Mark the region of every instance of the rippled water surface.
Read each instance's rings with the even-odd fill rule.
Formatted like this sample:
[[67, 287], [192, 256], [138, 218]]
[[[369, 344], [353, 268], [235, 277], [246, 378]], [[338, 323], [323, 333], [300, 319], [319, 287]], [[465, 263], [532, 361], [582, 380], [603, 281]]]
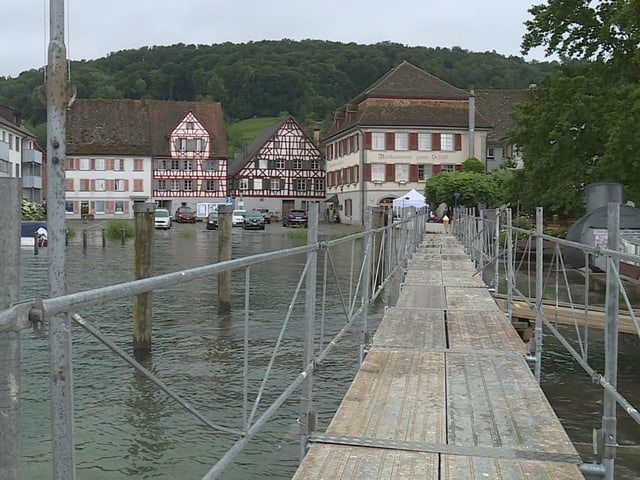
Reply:
[[[77, 479], [200, 479], [237, 439], [232, 435], [210, 430], [79, 327], [73, 327], [74, 395]], [[213, 422], [232, 428], [242, 428], [242, 408], [245, 271], [236, 271], [232, 275], [233, 313], [223, 317], [216, 315], [216, 278], [195, 281], [153, 293], [153, 351], [143, 364]], [[304, 256], [252, 267], [248, 325], [250, 329], [249, 386], [251, 398], [257, 392], [303, 268]], [[50, 417], [47, 340], [25, 331], [22, 336], [22, 357], [23, 479], [51, 479]], [[545, 391], [584, 458], [588, 458], [591, 428], [599, 426], [602, 394], [552, 339], [545, 339], [543, 374]], [[298, 464], [299, 439], [296, 419], [299, 409], [299, 392], [287, 403], [220, 478], [226, 479], [291, 478]], [[133, 280], [133, 243], [109, 242], [104, 250], [98, 241], [84, 249], [76, 240], [67, 247], [67, 292], [72, 292]], [[217, 261], [217, 234], [199, 225], [178, 225], [168, 232], [157, 231], [154, 238], [154, 274], [162, 274]], [[319, 429], [325, 429], [357, 370], [362, 325], [358, 323], [315, 374], [314, 400], [318, 411]], [[270, 387], [266, 390], [258, 414], [262, 413], [295, 377], [302, 366], [302, 350], [304, 301], [303, 296], [292, 309], [279, 354], [275, 359]], [[78, 311], [125, 350], [131, 352], [131, 299]], [[288, 238], [286, 229], [275, 223], [264, 232], [233, 230], [233, 258], [300, 245], [304, 240]], [[616, 479], [640, 478], [640, 427], [619, 415], [619, 441], [629, 446], [619, 451]], [[640, 402], [639, 379], [640, 352], [637, 339], [625, 338], [621, 344], [620, 386], [636, 405]], [[36, 256], [24, 249], [21, 261], [23, 273], [22, 298], [46, 294], [47, 250]], [[335, 333], [345, 322], [336, 286], [327, 288], [328, 307], [325, 314], [327, 335]], [[333, 253], [344, 295], [348, 294], [351, 247], [342, 247]], [[370, 308], [370, 328], [374, 328], [383, 313], [381, 304]], [[355, 251], [358, 260], [361, 256], [359, 243]], [[594, 335], [593, 342], [603, 342]]]

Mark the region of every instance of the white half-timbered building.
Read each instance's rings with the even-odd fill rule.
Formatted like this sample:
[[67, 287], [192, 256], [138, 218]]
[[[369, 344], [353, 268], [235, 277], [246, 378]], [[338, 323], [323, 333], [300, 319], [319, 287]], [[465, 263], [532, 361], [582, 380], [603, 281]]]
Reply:
[[87, 216], [91, 218], [133, 217], [132, 202], [139, 197], [175, 212], [178, 207], [185, 205], [196, 209], [202, 204], [224, 203], [227, 196], [226, 186], [227, 170], [227, 145], [221, 104], [213, 102], [178, 102], [146, 100], [95, 99], [91, 100], [76, 100], [67, 116], [66, 211], [68, 218]]
[[325, 198], [325, 162], [321, 151], [317, 145], [304, 131], [294, 117], [289, 116], [276, 124], [263, 129], [250, 144], [239, 153], [230, 164], [229, 175], [229, 191], [234, 197], [236, 207], [245, 209], [266, 208], [277, 216], [293, 208], [306, 210], [310, 202], [323, 202]]

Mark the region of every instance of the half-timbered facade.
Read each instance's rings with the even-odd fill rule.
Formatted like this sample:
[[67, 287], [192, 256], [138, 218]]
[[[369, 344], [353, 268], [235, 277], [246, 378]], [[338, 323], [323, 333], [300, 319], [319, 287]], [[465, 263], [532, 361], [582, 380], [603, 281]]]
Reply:
[[67, 117], [66, 210], [69, 219], [84, 216], [107, 218], [118, 217], [131, 218], [133, 199], [144, 198], [173, 211], [184, 204], [196, 209], [199, 204], [223, 203], [226, 199], [227, 147], [221, 105], [213, 102], [176, 102], [145, 100], [111, 100], [76, 100]]
[[263, 129], [249, 145], [231, 161], [230, 172], [229, 190], [235, 198], [237, 206], [241, 208], [267, 208], [272, 212], [279, 214], [293, 208], [306, 209], [309, 202], [319, 202], [325, 200], [325, 162], [321, 151], [314, 141], [306, 134], [295, 118], [289, 116], [278, 123]]
[[468, 157], [483, 159], [485, 152], [487, 135], [492, 126], [475, 110], [475, 99], [472, 93], [455, 87], [406, 62], [402, 62], [351, 101], [335, 112], [332, 126], [323, 141], [327, 162], [327, 194], [337, 204], [340, 220], [352, 223], [363, 223], [365, 208], [377, 206], [389, 206], [393, 199], [412, 189], [423, 192], [425, 180], [442, 171], [457, 171]]

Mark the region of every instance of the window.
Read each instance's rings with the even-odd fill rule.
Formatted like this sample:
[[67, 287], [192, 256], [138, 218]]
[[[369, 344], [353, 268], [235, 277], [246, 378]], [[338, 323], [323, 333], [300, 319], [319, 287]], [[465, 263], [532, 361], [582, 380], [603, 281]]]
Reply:
[[125, 191], [125, 180], [123, 179], [116, 179], [115, 182], [115, 190], [118, 191]]
[[487, 150], [487, 158], [490, 159], [494, 159], [495, 157], [495, 152], [494, 147], [488, 147]]
[[418, 133], [418, 150], [421, 151], [429, 151], [432, 149], [431, 142], [431, 134], [429, 133]]
[[281, 170], [285, 169], [285, 160], [283, 159], [277, 159], [276, 162], [276, 168]]
[[203, 143], [201, 138], [196, 138], [195, 141], [195, 151], [199, 152], [203, 151]]
[[256, 190], [262, 190], [263, 188], [262, 182], [262, 178], [255, 178], [253, 182], [253, 189]]
[[114, 164], [114, 170], [117, 171], [123, 171], [125, 170], [124, 165], [124, 159], [115, 159]]
[[184, 182], [184, 190], [187, 191], [192, 191], [192, 182], [191, 180], [187, 180], [185, 181]]
[[324, 190], [324, 180], [322, 179], [314, 179], [313, 186], [314, 191], [319, 192], [323, 192]]
[[73, 214], [74, 212], [74, 202], [72, 201], [65, 201], [65, 213], [68, 214]]
[[157, 190], [164, 191], [166, 190], [166, 180], [158, 180], [157, 186]]
[[157, 169], [160, 170], [166, 170], [166, 165], [167, 161], [165, 160], [158, 160], [157, 163]]
[[219, 181], [217, 180], [208, 180], [207, 182], [206, 180], [205, 187], [206, 191], [217, 191], [219, 188]]
[[16, 136], [15, 139], [15, 149], [18, 153], [20, 150], [20, 138]]
[[455, 167], [454, 164], [442, 164], [441, 167], [440, 171], [443, 172], [453, 172], [455, 171]]
[[271, 179], [270, 183], [270, 187], [271, 191], [279, 191], [280, 189], [280, 180], [278, 179]]
[[208, 171], [218, 171], [219, 167], [218, 162], [218, 160], [207, 160], [205, 163], [205, 170]]
[[181, 151], [182, 152], [186, 151], [187, 147], [187, 139], [185, 138], [179, 138], [177, 141], [177, 150]]
[[143, 171], [144, 169], [143, 159], [134, 159], [134, 171]]
[[120, 214], [124, 213], [124, 202], [122, 201], [116, 201], [115, 204], [115, 212], [116, 214]]
[[300, 191], [305, 191], [306, 189], [306, 179], [295, 179], [295, 190]]
[[74, 191], [74, 179], [72, 178], [66, 178], [65, 181], [65, 191]]
[[193, 164], [192, 163], [190, 160], [186, 160], [185, 162], [184, 160], [184, 170], [187, 171], [192, 171]]
[[418, 164], [418, 181], [425, 181], [432, 176], [432, 168], [430, 164]]
[[385, 136], [384, 132], [372, 132], [372, 150], [385, 150]]
[[408, 182], [409, 178], [409, 164], [396, 164], [395, 167], [395, 181], [398, 182]]
[[103, 179], [96, 179], [95, 182], [95, 191], [105, 191], [105, 180]]
[[404, 132], [399, 132], [395, 133], [395, 144], [394, 146], [395, 150], [408, 150], [409, 146], [408, 145], [408, 133]]
[[296, 169], [302, 169], [302, 160], [300, 159], [294, 159], [293, 164], [293, 168]]
[[241, 178], [240, 181], [239, 188], [244, 191], [248, 190], [249, 186], [249, 182], [247, 178]]
[[263, 169], [267, 169], [268, 167], [268, 160], [266, 159], [258, 159], [258, 168]]
[[13, 134], [10, 133], [8, 139], [9, 137], [9, 148], [12, 149], [13, 143]]
[[79, 169], [81, 170], [88, 171], [90, 168], [90, 162], [88, 158], [81, 158], [79, 161]]
[[185, 126], [186, 130], [192, 131], [193, 129], [194, 131], [194, 122], [186, 122]]
[[178, 191], [180, 188], [180, 181], [178, 180], [171, 180], [170, 183], [170, 190], [174, 191]]
[[171, 170], [175, 171], [179, 170], [179, 161], [177, 160], [172, 160], [171, 163]]
[[133, 191], [136, 192], [143, 192], [144, 190], [144, 180], [142, 179], [134, 179], [133, 182]]
[[95, 213], [98, 214], [104, 214], [105, 212], [105, 202], [101, 200], [99, 200], [95, 202]]
[[313, 159], [310, 161], [310, 165], [311, 169], [315, 170], [319, 170], [320, 168], [320, 164], [319, 160]]
[[454, 135], [451, 133], [441, 133], [440, 137], [441, 145], [441, 151], [454, 151]]
[[104, 171], [105, 169], [105, 160], [102, 158], [99, 158], [95, 159], [95, 170], [100, 171]]
[[371, 180], [374, 182], [383, 182], [385, 179], [385, 164], [381, 163], [375, 163], [371, 165]]

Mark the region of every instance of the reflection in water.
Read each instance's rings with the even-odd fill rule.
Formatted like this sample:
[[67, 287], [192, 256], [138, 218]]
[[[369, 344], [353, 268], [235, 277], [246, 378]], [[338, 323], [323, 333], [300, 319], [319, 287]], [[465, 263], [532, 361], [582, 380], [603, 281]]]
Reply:
[[[73, 334], [76, 453], [78, 477], [101, 480], [201, 478], [237, 439], [233, 435], [210, 430], [79, 327]], [[231, 314], [221, 317], [216, 314], [216, 277], [153, 292], [153, 351], [143, 364], [213, 422], [232, 428], [242, 429], [242, 383], [245, 271], [237, 271], [232, 274], [233, 308]], [[250, 403], [256, 397], [304, 262], [304, 255], [290, 260], [252, 267], [249, 314], [250, 340]], [[592, 427], [599, 427], [603, 394], [552, 338], [545, 338], [543, 373], [544, 389], [574, 442], [587, 460]], [[51, 475], [51, 456], [47, 342], [26, 331], [22, 333], [23, 427], [23, 479], [49, 479]], [[291, 399], [221, 477], [226, 480], [261, 478], [291, 478], [298, 464], [298, 417], [299, 399]], [[71, 244], [67, 249], [67, 291], [73, 292], [133, 279], [133, 244], [112, 243], [105, 249]], [[206, 231], [201, 224], [177, 226], [169, 231], [155, 232], [153, 273], [160, 274], [217, 261], [217, 231]], [[362, 334], [358, 324], [314, 374], [315, 396], [319, 429], [327, 428], [356, 371]], [[303, 299], [294, 307], [281, 352], [275, 359], [272, 378], [256, 414], [261, 415], [302, 366]], [[131, 299], [78, 312], [127, 351], [131, 351]], [[233, 258], [300, 245], [302, 240], [289, 240], [286, 229], [275, 223], [264, 232], [233, 231]], [[619, 413], [619, 442], [636, 446], [618, 451], [616, 479], [640, 478], [637, 449], [640, 444], [640, 428]], [[637, 367], [640, 357], [637, 339], [626, 336], [621, 340], [620, 388], [637, 406], [640, 402]], [[21, 260], [23, 271], [22, 297], [29, 298], [46, 294], [46, 251], [39, 256], [24, 254]], [[349, 277], [351, 246], [332, 252], [341, 280]], [[326, 329], [333, 333], [344, 324], [343, 310], [334, 303], [326, 314]], [[371, 329], [382, 316], [381, 304], [369, 308]], [[600, 351], [601, 336], [592, 335], [591, 353]], [[329, 299], [340, 298], [333, 284], [326, 293]]]

